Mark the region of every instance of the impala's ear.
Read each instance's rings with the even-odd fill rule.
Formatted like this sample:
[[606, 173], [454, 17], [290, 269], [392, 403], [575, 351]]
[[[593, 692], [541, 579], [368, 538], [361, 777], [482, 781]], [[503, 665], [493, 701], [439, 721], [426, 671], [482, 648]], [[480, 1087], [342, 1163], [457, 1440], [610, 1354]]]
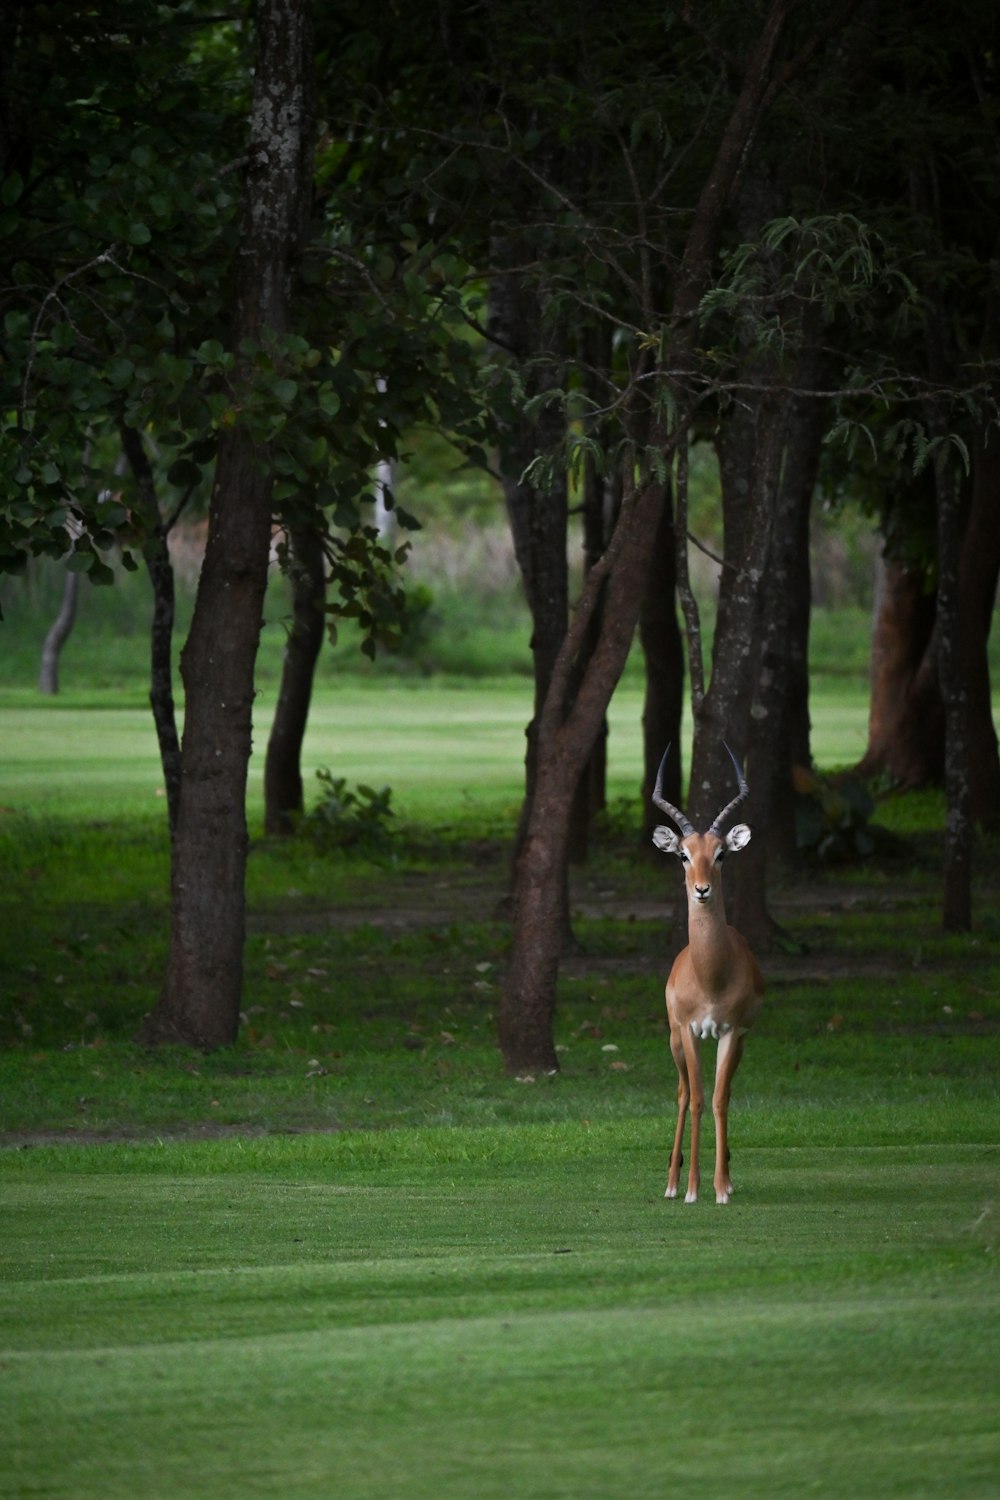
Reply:
[[653, 843], [661, 852], [679, 854], [680, 840], [678, 833], [672, 829], [662, 825], [655, 828], [652, 837]]
[[736, 824], [725, 837], [725, 844], [728, 850], [735, 852], [743, 849], [750, 841], [752, 836], [750, 828], [744, 824]]

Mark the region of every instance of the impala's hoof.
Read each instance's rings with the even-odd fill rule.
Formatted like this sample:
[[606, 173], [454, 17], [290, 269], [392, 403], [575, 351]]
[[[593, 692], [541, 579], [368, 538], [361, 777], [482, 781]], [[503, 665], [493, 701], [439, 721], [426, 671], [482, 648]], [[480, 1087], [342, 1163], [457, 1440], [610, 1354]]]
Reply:
[[724, 1205], [730, 1202], [730, 1192], [717, 1192], [716, 1197], [717, 1204]]
[[665, 1192], [665, 1198], [670, 1199], [675, 1199], [678, 1195], [678, 1191], [676, 1187], [671, 1187], [668, 1185]]
[[697, 1191], [689, 1190], [685, 1197], [685, 1202], [689, 1204], [696, 1203], [698, 1196]]

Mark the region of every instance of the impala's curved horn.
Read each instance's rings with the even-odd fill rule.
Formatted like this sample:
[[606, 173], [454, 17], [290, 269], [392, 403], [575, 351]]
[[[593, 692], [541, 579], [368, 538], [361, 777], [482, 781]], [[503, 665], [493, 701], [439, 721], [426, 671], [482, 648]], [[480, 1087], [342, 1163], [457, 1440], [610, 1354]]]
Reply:
[[660, 763], [652, 795], [652, 800], [656, 806], [675, 822], [684, 837], [688, 837], [695, 832], [693, 826], [683, 813], [664, 798], [662, 791], [662, 786], [664, 771], [671, 747], [669, 744]]
[[739, 789], [736, 797], [729, 802], [715, 818], [708, 832], [720, 837], [723, 824], [749, 794], [749, 788], [742, 769], [736, 757], [728, 745], [722, 742], [732, 762], [736, 775]]

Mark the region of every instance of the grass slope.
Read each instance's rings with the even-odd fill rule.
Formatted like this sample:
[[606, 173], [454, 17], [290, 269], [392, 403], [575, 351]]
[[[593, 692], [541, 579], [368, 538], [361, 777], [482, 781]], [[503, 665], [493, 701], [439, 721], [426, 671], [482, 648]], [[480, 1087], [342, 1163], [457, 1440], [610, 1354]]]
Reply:
[[996, 1150], [983, 1147], [748, 1150], [743, 1193], [730, 1211], [666, 1203], [659, 1195], [664, 1131], [656, 1124], [547, 1126], [22, 1153], [4, 1160], [3, 1416], [7, 1495], [122, 1496], [442, 1496], [772, 1495], [984, 1497], [996, 1492]]

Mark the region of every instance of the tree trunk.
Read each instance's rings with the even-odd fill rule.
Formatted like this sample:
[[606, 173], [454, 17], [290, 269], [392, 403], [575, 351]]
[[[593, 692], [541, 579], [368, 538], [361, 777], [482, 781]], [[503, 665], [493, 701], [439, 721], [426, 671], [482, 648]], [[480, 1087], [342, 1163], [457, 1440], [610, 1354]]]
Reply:
[[[584, 864], [589, 857], [590, 837], [594, 819], [606, 806], [606, 787], [608, 726], [606, 715], [602, 719], [594, 744], [578, 782], [571, 807], [568, 853], [570, 864]], [[584, 577], [588, 574], [605, 550], [620, 503], [620, 483], [599, 473], [593, 463], [588, 463], [585, 481], [583, 515]], [[600, 636], [603, 596], [598, 599], [581, 647], [571, 685], [571, 699]]]
[[[565, 869], [571, 802], [582, 768], [590, 754], [609, 700], [625, 663], [637, 621], [648, 559], [645, 539], [656, 530], [663, 493], [654, 485], [645, 485], [624, 500], [614, 541], [588, 580], [590, 595], [582, 598], [543, 712], [535, 790], [526, 833], [515, 872], [515, 899], [511, 955], [498, 1010], [499, 1042], [508, 1071], [517, 1074], [558, 1071], [552, 1028], [560, 954], [563, 944], [561, 921], [562, 876]], [[562, 693], [576, 636], [582, 638], [587, 618], [606, 579], [607, 591], [601, 636], [568, 716], [561, 713]]]
[[944, 721], [937, 669], [936, 598], [923, 570], [911, 568], [888, 557], [880, 563], [876, 581], [871, 662], [871, 687], [867, 748], [855, 772], [863, 777], [886, 775], [904, 789], [942, 780]]
[[175, 608], [175, 579], [167, 541], [171, 524], [162, 521], [156, 496], [153, 472], [139, 431], [123, 423], [121, 429], [122, 446], [135, 480], [137, 508], [146, 531], [143, 550], [153, 594], [153, 610], [150, 641], [150, 698], [163, 772], [171, 836], [175, 835], [179, 814], [181, 775], [181, 756], [173, 692], [172, 646]]
[[[942, 915], [944, 931], [967, 932], [972, 926], [972, 873], [974, 830], [970, 768], [969, 722], [969, 685], [962, 674], [967, 658], [962, 637], [968, 617], [961, 608], [961, 567], [964, 514], [963, 491], [958, 455], [951, 452], [950, 435], [953, 413], [943, 400], [927, 399], [927, 428], [937, 444], [931, 469], [936, 507], [937, 569], [936, 652], [939, 685], [944, 714], [944, 776], [946, 799]], [[943, 305], [931, 304], [928, 320], [928, 370], [932, 379], [942, 386], [959, 360]]]
[[988, 430], [973, 451], [971, 493], [959, 560], [958, 608], [961, 614], [957, 671], [968, 692], [969, 770], [973, 817], [985, 828], [995, 832], [1000, 826], [1000, 759], [993, 717], [988, 642], [996, 602], [1000, 557], [1000, 525], [996, 524], [1000, 495], [1000, 441], [993, 430]]
[[[938, 587], [937, 618], [938, 650], [945, 715], [945, 780], [947, 807], [944, 855], [943, 925], [946, 931], [969, 931], [972, 925], [972, 859], [973, 829], [968, 730], [968, 688], [962, 676], [961, 612], [959, 603], [961, 534], [961, 486], [956, 464], [949, 463], [946, 451], [934, 466], [938, 503]], [[948, 431], [944, 418], [939, 422], [939, 433]]]
[[[569, 588], [567, 552], [568, 494], [564, 467], [547, 482], [526, 473], [533, 461], [557, 451], [565, 435], [565, 421], [559, 401], [544, 404], [536, 420], [519, 413], [501, 424], [501, 463], [503, 488], [515, 552], [532, 620], [531, 646], [534, 689], [533, 716], [526, 730], [525, 795], [512, 855], [512, 876], [526, 833], [536, 783], [538, 750], [538, 722], [567, 625]], [[542, 360], [541, 308], [536, 294], [520, 274], [499, 272], [491, 280], [489, 318], [490, 335], [522, 365], [525, 398], [559, 387], [560, 370], [554, 355]], [[564, 867], [561, 876], [561, 927], [566, 938], [569, 927], [568, 875]], [[515, 248], [504, 242], [493, 249], [499, 265], [518, 256]]]
[[[822, 424], [790, 420], [783, 472], [778, 489], [773, 535], [763, 599], [757, 672], [750, 712], [746, 770], [753, 793], [754, 840], [735, 867], [730, 887], [732, 920], [758, 953], [771, 948], [779, 931], [767, 904], [768, 869], [775, 854], [790, 858], [795, 854], [793, 765], [809, 763], [808, 736], [807, 657], [808, 604], [803, 612], [803, 578], [807, 592], [809, 575], [809, 518]], [[803, 726], [794, 716], [805, 713], [805, 753], [800, 742], [793, 745], [793, 733], [802, 736]], [[808, 455], [795, 449], [808, 441], [811, 451]]]
[[[795, 538], [780, 527], [791, 518], [787, 492], [779, 486], [788, 403], [768, 395], [728, 425], [720, 449], [725, 536], [724, 559], [710, 686], [696, 723], [692, 778], [695, 789], [687, 815], [703, 830], [731, 797], [732, 767], [724, 777], [718, 767], [728, 761], [723, 742], [748, 764], [754, 750], [753, 815], [755, 838], [727, 877], [727, 903], [732, 921], [759, 952], [769, 947], [774, 928], [766, 904], [767, 834], [772, 802], [771, 779], [763, 770], [773, 754], [781, 754], [787, 673], [781, 629], [787, 630], [787, 597], [781, 592]], [[704, 799], [705, 780], [713, 787], [710, 799]], [[699, 767], [712, 768], [707, 776]]]
[[672, 504], [668, 493], [655, 536], [639, 622], [640, 638], [645, 660], [645, 693], [643, 713], [643, 750], [644, 770], [642, 788], [643, 823], [642, 830], [643, 844], [647, 847], [659, 817], [650, 800], [659, 766], [668, 745], [673, 747], [665, 768], [663, 789], [667, 800], [680, 807], [682, 800], [682, 769], [681, 740], [684, 688], [684, 654], [675, 601], [676, 579], [676, 553]]
[[757, 663], [763, 592], [772, 537], [776, 489], [784, 439], [784, 408], [774, 397], [769, 397], [737, 414], [724, 431], [720, 447], [724, 524], [724, 549], [710, 683], [696, 720], [688, 816], [697, 828], [707, 827], [729, 796], [724, 794], [732, 781], [732, 768], [722, 742], [726, 742], [741, 759], [746, 752], [753, 685]]
[[264, 780], [265, 807], [264, 822], [265, 834], [285, 837], [294, 831], [296, 819], [304, 810], [301, 752], [307, 723], [316, 664], [324, 636], [325, 558], [320, 534], [314, 527], [296, 527], [290, 534], [291, 557], [289, 570], [293, 596], [292, 622], [284, 655], [281, 683], [267, 749]]
[[[749, 860], [741, 858], [733, 884], [733, 920], [758, 952], [769, 947], [778, 930], [766, 905], [767, 871], [773, 856], [790, 861], [796, 856], [793, 768], [811, 764], [808, 694], [808, 640], [811, 606], [810, 545], [810, 514], [826, 420], [825, 404], [821, 399], [795, 395], [788, 400], [785, 444], [761, 623], [761, 647], [750, 720], [746, 771], [753, 791], [754, 837]], [[815, 389], [823, 379], [819, 329], [809, 328], [794, 380], [800, 390]]]
[[[946, 670], [941, 660], [941, 606], [924, 573], [888, 559], [880, 567], [876, 593], [868, 746], [856, 772], [866, 777], [884, 773], [903, 788], [942, 784], [946, 776]], [[987, 432], [973, 448], [971, 481], [964, 488], [969, 503], [959, 508], [957, 523], [961, 529], [956, 605], [959, 616], [958, 646], [950, 668], [965, 687], [970, 784], [973, 818], [989, 829], [1000, 825], [1000, 761], [993, 717], [988, 645], [1000, 569], [1000, 528], [996, 523], [997, 496], [1000, 491], [1000, 443]]]
[[755, 786], [763, 775], [769, 775], [767, 835], [769, 853], [788, 865], [798, 857], [793, 776], [794, 767], [811, 768], [812, 762], [809, 698], [809, 637], [812, 603], [810, 548], [810, 518], [827, 415], [822, 400], [794, 398], [792, 405], [782, 480], [783, 510], [787, 504], [788, 560], [785, 568], [784, 631], [774, 642], [781, 658], [783, 677], [782, 731], [779, 749], [773, 761], [755, 756]]
[[[759, 666], [765, 571], [770, 553], [788, 410], [787, 399], [765, 391], [782, 380], [776, 356], [760, 347], [752, 330], [742, 341], [741, 374], [748, 390], [738, 395], [719, 424], [717, 440], [724, 528], [723, 561], [709, 688], [695, 715], [691, 797], [687, 813], [697, 828], [704, 829], [729, 797], [719, 798], [718, 774], [723, 775], [722, 789], [730, 785], [733, 774], [721, 742], [725, 740], [741, 759], [747, 755], [751, 698]], [[738, 230], [744, 242], [758, 244], [755, 259], [763, 287], [774, 280], [774, 255], [761, 243], [762, 228], [783, 210], [786, 196], [775, 177], [763, 165], [745, 173], [738, 197]], [[745, 853], [727, 880], [729, 907], [734, 913], [739, 903], [736, 887], [740, 870], [746, 870], [748, 857]], [[763, 840], [754, 840], [758, 864], [763, 860]], [[680, 918], [686, 923], [686, 901]]]
[[59, 689], [59, 661], [62, 648], [72, 631], [78, 606], [80, 573], [65, 568], [60, 606], [55, 619], [46, 635], [41, 655], [38, 684], [38, 689], [41, 693], [55, 695]]
[[[234, 1042], [239, 1027], [245, 912], [244, 884], [248, 841], [245, 796], [251, 741], [254, 668], [268, 568], [272, 481], [268, 449], [242, 420], [220, 437], [206, 551], [190, 634], [180, 662], [186, 697], [179, 820], [172, 853], [170, 946], [164, 983], [158, 1003], [142, 1028], [141, 1039], [210, 1048]], [[311, 178], [311, 26], [307, 0], [260, 0], [257, 10], [256, 63], [242, 235], [238, 258], [232, 346], [269, 344], [286, 333], [292, 265], [302, 240]], [[252, 371], [244, 366], [236, 372], [237, 385], [251, 383]]]

